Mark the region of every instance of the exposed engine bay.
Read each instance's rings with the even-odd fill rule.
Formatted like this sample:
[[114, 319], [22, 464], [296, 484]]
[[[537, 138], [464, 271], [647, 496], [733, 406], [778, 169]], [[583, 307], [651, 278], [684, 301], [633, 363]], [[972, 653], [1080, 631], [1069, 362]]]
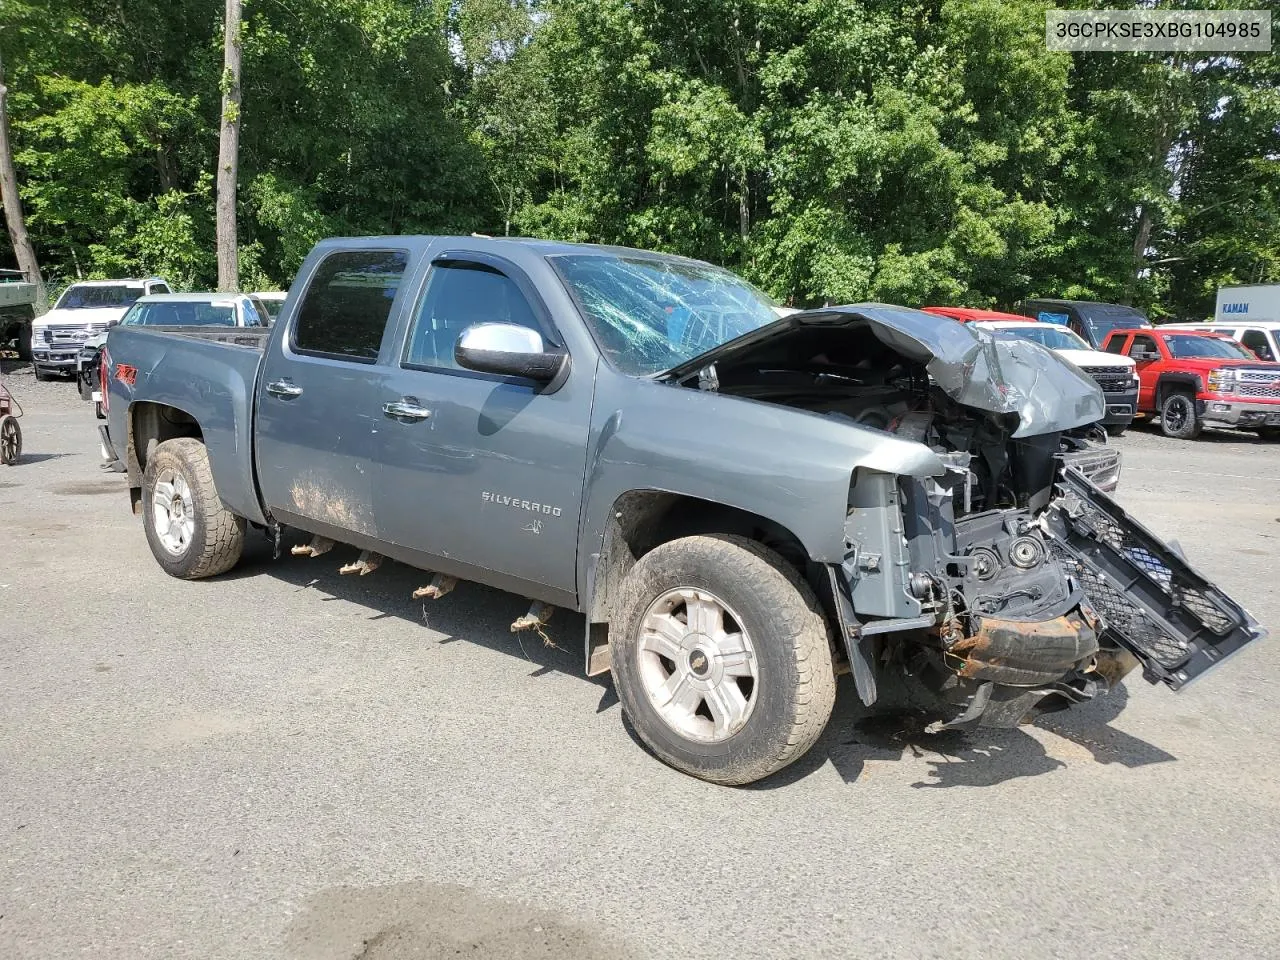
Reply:
[[[944, 466], [943, 474], [921, 478], [856, 468], [850, 487], [843, 563], [830, 570], [831, 591], [855, 681], [864, 703], [876, 701], [878, 671], [897, 665], [955, 707], [947, 726], [972, 722], [1011, 727], [1045, 704], [1079, 702], [1107, 690], [1140, 663], [1148, 679], [1180, 687], [1192, 661], [1205, 667], [1261, 633], [1245, 612], [1188, 567], [1179, 555], [1125, 515], [1102, 491], [1114, 488], [1120, 459], [1096, 424], [1105, 409], [1097, 384], [1073, 366], [1035, 344], [999, 342], [980, 331], [914, 311], [870, 305], [798, 315], [785, 335], [743, 339], [693, 370], [676, 371], [673, 379], [706, 390], [797, 408], [927, 446]], [[1130, 600], [1138, 580], [1150, 588], [1136, 605]]]

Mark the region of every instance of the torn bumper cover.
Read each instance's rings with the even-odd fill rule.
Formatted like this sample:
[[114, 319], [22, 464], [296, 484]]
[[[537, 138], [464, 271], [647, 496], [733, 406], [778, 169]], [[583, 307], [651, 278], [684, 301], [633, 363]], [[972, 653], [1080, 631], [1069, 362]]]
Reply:
[[1177, 690], [1267, 633], [1246, 610], [1189, 565], [1175, 545], [1165, 544], [1076, 471], [1064, 470], [1057, 494], [1042, 519], [1053, 553], [1068, 575], [1078, 580], [1099, 622], [1103, 642], [1127, 651], [1142, 665], [1145, 678]]
[[1068, 468], [1062, 472], [1056, 496], [1040, 520], [1053, 559], [1084, 600], [1068, 614], [1044, 621], [1008, 620], [973, 614], [968, 635], [950, 645], [946, 658], [956, 677], [980, 683], [963, 714], [945, 726], [976, 721], [986, 726], [1015, 726], [1046, 697], [1057, 693], [1068, 701], [1082, 701], [1112, 689], [1128, 672], [1141, 665], [1145, 679], [1177, 690], [1266, 633], [1244, 609], [1192, 568], [1174, 546], [1166, 544], [1132, 518], [1079, 472]]
[[1127, 514], [1076, 469], [1061, 470], [1049, 505], [1034, 518], [1026, 511], [991, 511], [955, 523], [955, 553], [945, 564], [955, 570], [944, 593], [933, 592], [932, 617], [845, 625], [852, 617], [852, 606], [841, 611], [854, 678], [865, 703], [874, 702], [875, 684], [867, 681], [873, 660], [893, 658], [893, 643], [903, 644], [908, 671], [945, 696], [959, 714], [940, 726], [1015, 726], [1051, 695], [1066, 703], [1085, 701], [1111, 690], [1129, 672], [1140, 666], [1146, 679], [1177, 690], [1266, 633], [1246, 610], [1188, 565], [1175, 545], [1166, 544]]

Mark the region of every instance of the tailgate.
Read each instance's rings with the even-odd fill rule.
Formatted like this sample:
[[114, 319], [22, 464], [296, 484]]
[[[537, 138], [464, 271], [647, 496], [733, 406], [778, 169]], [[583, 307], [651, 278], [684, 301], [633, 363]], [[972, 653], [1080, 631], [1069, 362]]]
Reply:
[[1179, 689], [1247, 644], [1267, 635], [1246, 610], [1192, 568], [1175, 548], [1169, 546], [1128, 515], [1114, 501], [1073, 468], [1063, 469], [1057, 494], [1044, 516], [1052, 548], [1067, 572], [1076, 577], [1103, 624], [1103, 636], [1133, 653], [1143, 665], [1145, 678]]

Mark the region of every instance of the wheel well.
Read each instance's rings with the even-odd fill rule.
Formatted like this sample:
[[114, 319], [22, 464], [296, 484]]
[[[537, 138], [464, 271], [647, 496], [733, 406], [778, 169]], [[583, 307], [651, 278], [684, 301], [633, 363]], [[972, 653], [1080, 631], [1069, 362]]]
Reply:
[[1156, 405], [1157, 409], [1161, 408], [1167, 396], [1174, 392], [1188, 392], [1194, 397], [1198, 390], [1199, 384], [1197, 379], [1187, 375], [1180, 375], [1170, 376], [1166, 375], [1157, 381], [1156, 394]]
[[823, 582], [802, 543], [789, 529], [765, 517], [727, 505], [694, 497], [658, 491], [633, 491], [619, 497], [612, 507], [592, 585], [588, 622], [605, 623], [611, 620], [621, 583], [639, 559], [661, 544], [684, 537], [711, 533], [734, 534], [749, 538], [777, 552], [816, 588]]
[[151, 451], [162, 442], [179, 437], [189, 437], [203, 441], [202, 431], [197, 421], [183, 410], [169, 405], [146, 401], [131, 405], [128, 421], [127, 464], [131, 497], [136, 512], [141, 496], [142, 475]]

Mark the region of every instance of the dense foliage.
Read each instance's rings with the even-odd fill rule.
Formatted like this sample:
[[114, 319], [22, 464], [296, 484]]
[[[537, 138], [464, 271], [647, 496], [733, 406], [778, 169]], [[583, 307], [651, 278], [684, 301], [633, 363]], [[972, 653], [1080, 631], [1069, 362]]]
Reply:
[[[412, 232], [518, 233], [662, 248], [728, 264], [790, 303], [880, 300], [1006, 305], [1028, 295], [1066, 295], [1133, 302], [1166, 316], [1205, 316], [1221, 283], [1280, 281], [1280, 62], [1273, 54], [1207, 57], [1048, 53], [1040, 0], [250, 0], [245, 5], [240, 199], [241, 283], [247, 287], [287, 283], [312, 241], [324, 235]], [[187, 0], [3, 0], [0, 46], [10, 89], [10, 115], [30, 232], [49, 276], [162, 273], [181, 285], [209, 286], [215, 277], [212, 192], [220, 92], [220, 7]]]

